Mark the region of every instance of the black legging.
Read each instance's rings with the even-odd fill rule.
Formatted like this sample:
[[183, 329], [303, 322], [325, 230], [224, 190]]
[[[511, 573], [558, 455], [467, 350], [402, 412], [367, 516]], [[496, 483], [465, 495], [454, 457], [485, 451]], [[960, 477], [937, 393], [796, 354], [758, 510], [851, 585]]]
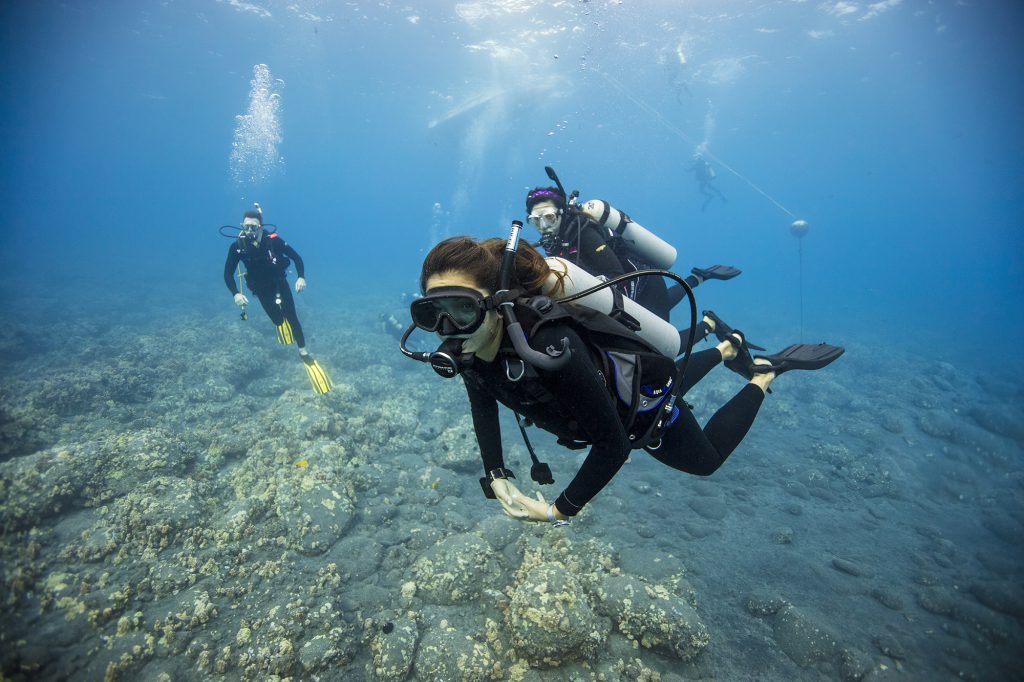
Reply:
[[[636, 302], [662, 319], [670, 322], [670, 312], [686, 295], [682, 286], [678, 284], [668, 287], [662, 277], [645, 277], [639, 293], [636, 298]], [[691, 289], [698, 286], [701, 281], [692, 275], [684, 278]]]
[[[670, 311], [673, 308], [686, 297], [685, 289], [679, 284], [674, 284], [666, 290], [666, 303]], [[697, 288], [701, 281], [696, 277], [691, 275], [684, 278], [691, 289]]]
[[[708, 336], [711, 331], [707, 324], [701, 318], [698, 322], [696, 332], [694, 336], [694, 345], [702, 341]], [[680, 345], [679, 354], [682, 355], [684, 353], [686, 345], [689, 341], [690, 327], [679, 331]]]
[[[764, 399], [764, 393], [760, 387], [749, 383], [714, 414], [703, 429], [689, 409], [679, 400], [679, 416], [664, 436], [659, 448], [648, 452], [657, 460], [671, 467], [691, 474], [706, 476], [717, 470], [745, 437]], [[720, 351], [715, 348], [692, 354], [685, 374], [682, 379], [682, 396], [722, 360]]]
[[265, 288], [261, 288], [257, 296], [264, 310], [275, 326], [279, 326], [286, 318], [289, 322], [296, 345], [300, 349], [305, 347], [305, 340], [301, 325], [298, 320], [293, 298], [287, 280], [282, 278]]
[[641, 283], [641, 287], [636, 297], [636, 302], [662, 319], [669, 321], [669, 315], [671, 307], [668, 298], [666, 285], [662, 277], [644, 277]]

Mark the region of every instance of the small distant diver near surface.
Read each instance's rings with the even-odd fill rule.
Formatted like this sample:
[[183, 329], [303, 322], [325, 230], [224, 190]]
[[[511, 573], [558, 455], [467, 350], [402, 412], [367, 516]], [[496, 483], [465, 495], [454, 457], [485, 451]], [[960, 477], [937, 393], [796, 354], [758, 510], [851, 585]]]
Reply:
[[[582, 510], [612, 479], [634, 449], [643, 449], [668, 467], [705, 477], [718, 469], [746, 435], [774, 378], [788, 370], [820, 370], [844, 353], [843, 348], [826, 344], [796, 344], [770, 356], [752, 358], [745, 336], [708, 311], [703, 318], [721, 342], [714, 348], [692, 353], [693, 331], [678, 362], [680, 340], [675, 328], [648, 312], [641, 329], [632, 330], [605, 314], [611, 307], [609, 289], [620, 282], [614, 279], [584, 288], [596, 279], [565, 259], [545, 258], [528, 244], [518, 243], [522, 224], [514, 220], [508, 239], [476, 240], [470, 237], [452, 237], [437, 244], [426, 256], [419, 278], [423, 296], [410, 304], [411, 323], [399, 345], [406, 357], [430, 364], [441, 377], [463, 376], [485, 474], [479, 481], [486, 497], [498, 500], [506, 514], [516, 519], [563, 524]], [[514, 474], [505, 466], [498, 415], [499, 402], [513, 411], [533, 462], [531, 478], [539, 484], [554, 483], [549, 466], [539, 461], [526, 436], [525, 425], [532, 423], [558, 437], [559, 444], [571, 449], [591, 448], [581, 467], [553, 503], [521, 493], [512, 481]], [[710, 418], [703, 430], [681, 396], [723, 360], [725, 365], [749, 382]], [[404, 344], [416, 328], [438, 333], [443, 342], [435, 352], [414, 352]], [[661, 270], [649, 270], [624, 276], [665, 276], [684, 284], [680, 276]], [[691, 327], [697, 326], [697, 307], [688, 285]], [[628, 300], [626, 308], [640, 308]]]
[[[652, 267], [670, 268], [676, 260], [676, 249], [604, 200], [577, 201], [579, 192], [575, 190], [567, 197], [563, 186], [552, 167], [545, 167], [548, 176], [556, 183], [556, 187], [536, 187], [526, 194], [526, 207], [529, 222], [540, 232], [539, 244], [547, 255], [567, 259], [593, 276], [609, 279]], [[617, 290], [667, 322], [670, 318], [670, 311], [686, 296], [681, 284], [668, 287], [660, 277], [643, 277], [626, 281]], [[739, 269], [724, 265], [715, 265], [705, 268], [694, 267], [685, 282], [692, 289], [709, 279], [729, 280], [742, 273]]]
[[706, 209], [710, 202], [717, 196], [724, 202], [728, 202], [726, 196], [716, 187], [712, 184], [717, 176], [711, 164], [704, 158], [702, 154], [698, 153], [693, 155], [693, 164], [689, 170], [693, 173], [698, 184], [698, 188], [705, 198], [701, 208], [702, 212]]
[[295, 289], [297, 294], [305, 290], [304, 265], [299, 253], [276, 233], [276, 226], [263, 224], [262, 209], [258, 203], [252, 209], [245, 212], [240, 226], [223, 226], [220, 230], [222, 235], [235, 238], [228, 251], [224, 269], [224, 281], [235, 302], [241, 309], [241, 320], [248, 319], [247, 308], [249, 301], [240, 290], [243, 279], [251, 293], [257, 297], [267, 315], [276, 327], [279, 343], [286, 345], [295, 343], [315, 393], [324, 394], [330, 392], [332, 384], [327, 374], [306, 348], [304, 332], [299, 321], [287, 279], [287, 269], [294, 262], [297, 274]]

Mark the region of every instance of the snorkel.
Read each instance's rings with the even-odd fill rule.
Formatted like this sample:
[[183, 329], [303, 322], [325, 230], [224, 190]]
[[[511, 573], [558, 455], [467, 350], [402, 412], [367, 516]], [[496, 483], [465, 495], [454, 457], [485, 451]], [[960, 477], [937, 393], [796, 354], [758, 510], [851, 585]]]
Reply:
[[568, 338], [563, 336], [561, 349], [556, 349], [550, 346], [543, 352], [537, 351], [530, 347], [520, 324], [515, 316], [514, 301], [518, 292], [508, 290], [518, 248], [521, 231], [523, 226], [519, 220], [513, 220], [505, 249], [504, 256], [499, 274], [499, 291], [494, 295], [505, 321], [507, 333], [519, 357], [525, 362], [536, 368], [550, 371], [558, 369], [565, 365], [571, 357]]
[[576, 203], [579, 196], [579, 191], [574, 189], [570, 195], [566, 193], [562, 184], [554, 169], [550, 166], [545, 166], [544, 168], [547, 175], [556, 185], [566, 199], [566, 206], [568, 210], [576, 207]]

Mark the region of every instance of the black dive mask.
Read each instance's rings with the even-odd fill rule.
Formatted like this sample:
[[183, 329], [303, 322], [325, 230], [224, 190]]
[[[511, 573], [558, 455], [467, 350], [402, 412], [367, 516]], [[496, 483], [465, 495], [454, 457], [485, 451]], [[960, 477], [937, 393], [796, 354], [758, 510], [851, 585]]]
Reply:
[[410, 312], [413, 323], [419, 328], [429, 332], [437, 332], [444, 336], [473, 333], [480, 327], [487, 311], [494, 308], [493, 298], [483, 296], [480, 292], [466, 287], [450, 286], [431, 289], [423, 296], [413, 301], [410, 307]]

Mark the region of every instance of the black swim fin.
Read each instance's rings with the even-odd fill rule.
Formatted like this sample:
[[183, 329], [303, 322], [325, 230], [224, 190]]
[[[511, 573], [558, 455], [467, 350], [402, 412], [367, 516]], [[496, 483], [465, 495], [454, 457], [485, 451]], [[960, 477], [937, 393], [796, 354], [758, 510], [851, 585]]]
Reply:
[[742, 271], [732, 266], [720, 265], [714, 265], [707, 268], [699, 268], [695, 267], [691, 269], [691, 273], [704, 280], [714, 279], [721, 280], [728, 280], [740, 275]]
[[[702, 314], [703, 317], [707, 317], [713, 321], [715, 325], [713, 332], [719, 341], [724, 341], [728, 340], [730, 335], [734, 330], [731, 326], [726, 323], [711, 310], [705, 310]], [[765, 351], [765, 348], [747, 341], [744, 334], [744, 342], [747, 348], [751, 349]]]
[[[772, 365], [754, 364], [754, 371], [761, 373], [773, 372], [777, 375], [790, 370], [816, 370], [825, 367], [841, 356], [845, 352], [845, 348], [824, 343], [818, 344], [793, 344], [771, 356], [763, 356], [763, 359], [770, 361]], [[756, 359], [762, 359], [761, 355]]]

